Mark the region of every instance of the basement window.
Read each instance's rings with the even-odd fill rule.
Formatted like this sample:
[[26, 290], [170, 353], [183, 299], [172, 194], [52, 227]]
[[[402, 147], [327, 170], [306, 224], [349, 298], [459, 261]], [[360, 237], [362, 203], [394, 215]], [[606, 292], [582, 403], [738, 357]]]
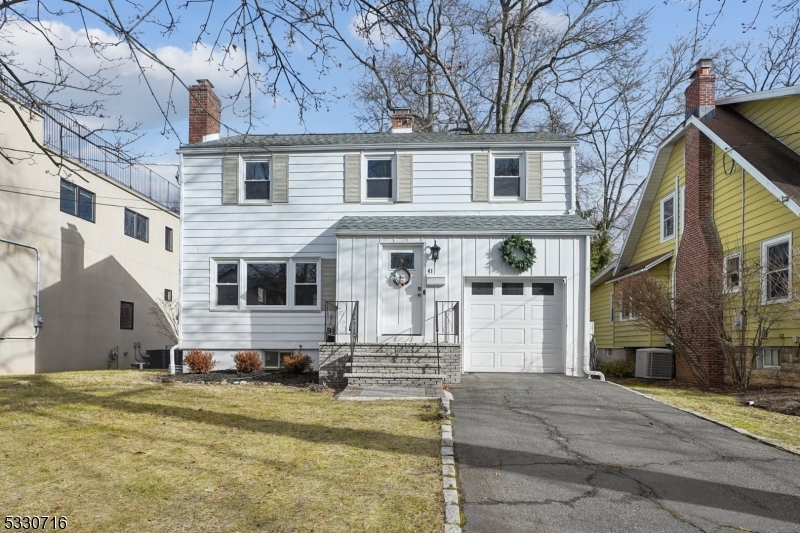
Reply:
[[757, 368], [780, 368], [780, 348], [762, 348], [760, 358], [759, 356], [760, 361], [757, 361]]

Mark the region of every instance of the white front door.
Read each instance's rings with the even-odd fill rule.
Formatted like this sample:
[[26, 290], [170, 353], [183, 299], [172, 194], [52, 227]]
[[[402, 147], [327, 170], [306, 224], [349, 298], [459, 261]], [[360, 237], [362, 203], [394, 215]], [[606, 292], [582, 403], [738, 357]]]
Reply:
[[474, 372], [521, 372], [564, 373], [563, 325], [564, 285], [561, 280], [504, 278], [467, 281], [465, 289], [466, 309], [465, 317], [464, 370]]
[[382, 260], [380, 307], [381, 311], [381, 335], [422, 335], [423, 313], [423, 286], [424, 264], [422, 264], [423, 256], [421, 247], [392, 247], [383, 247]]

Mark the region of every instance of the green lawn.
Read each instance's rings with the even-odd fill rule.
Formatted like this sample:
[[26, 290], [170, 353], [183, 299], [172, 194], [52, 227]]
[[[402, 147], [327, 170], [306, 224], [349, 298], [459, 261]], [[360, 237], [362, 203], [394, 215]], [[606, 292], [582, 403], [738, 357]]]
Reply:
[[676, 386], [672, 383], [649, 383], [633, 379], [616, 378], [611, 380], [653, 397], [668, 404], [697, 412], [714, 419], [779, 443], [800, 453], [800, 417], [767, 411], [759, 408], [740, 405], [733, 396], [719, 392], [706, 392], [698, 389]]
[[330, 394], [270, 386], [164, 384], [152, 381], [155, 373], [134, 371], [97, 371], [0, 378], [0, 509], [3, 515], [60, 515], [68, 518], [70, 532], [176, 532], [239, 531], [300, 532], [392, 531], [439, 532], [443, 526], [443, 505], [440, 474], [438, 404], [431, 402], [332, 402]]

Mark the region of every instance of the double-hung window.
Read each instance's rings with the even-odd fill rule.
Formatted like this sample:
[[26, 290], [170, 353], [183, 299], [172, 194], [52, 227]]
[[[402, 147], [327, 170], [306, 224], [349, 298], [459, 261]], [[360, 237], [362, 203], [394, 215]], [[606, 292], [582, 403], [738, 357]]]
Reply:
[[674, 192], [664, 197], [661, 201], [660, 220], [661, 242], [671, 239], [675, 236], [675, 196]]
[[521, 160], [520, 156], [494, 156], [494, 163], [493, 186], [493, 197], [503, 199], [516, 199], [521, 197]]
[[724, 259], [723, 269], [724, 281], [724, 292], [728, 293], [732, 292], [736, 292], [740, 290], [741, 278], [741, 252], [728, 255]]
[[148, 242], [149, 238], [148, 227], [149, 223], [149, 219], [140, 214], [128, 209], [125, 209], [124, 231], [125, 235], [132, 237], [145, 242]]
[[624, 294], [620, 294], [618, 299], [620, 310], [620, 321], [634, 320], [637, 318], [634, 312], [632, 303], [631, 298]]
[[791, 235], [789, 234], [762, 243], [762, 261], [763, 275], [762, 300], [766, 303], [783, 301], [791, 298]]
[[60, 185], [60, 210], [64, 212], [91, 222], [95, 222], [95, 194], [65, 180], [61, 180]]
[[[318, 260], [224, 260], [216, 261], [216, 299], [214, 306], [256, 309], [319, 309], [320, 294], [319, 273], [319, 264]], [[246, 273], [240, 290], [239, 270]], [[239, 294], [244, 291], [244, 299], [240, 303]]]
[[245, 161], [244, 189], [243, 198], [246, 201], [269, 201], [271, 198], [271, 186], [270, 161]]
[[366, 177], [366, 199], [377, 199], [390, 200], [394, 198], [393, 167], [393, 158], [389, 157], [371, 157], [366, 159], [367, 174]]

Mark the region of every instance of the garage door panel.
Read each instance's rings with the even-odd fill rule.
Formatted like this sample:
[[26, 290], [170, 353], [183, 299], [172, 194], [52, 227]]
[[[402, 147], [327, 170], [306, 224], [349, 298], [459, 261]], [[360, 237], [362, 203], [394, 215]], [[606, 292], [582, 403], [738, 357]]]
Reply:
[[495, 318], [496, 305], [494, 303], [488, 304], [479, 304], [471, 304], [469, 308], [470, 309], [469, 318], [479, 320], [494, 320]]
[[495, 356], [494, 352], [489, 352], [475, 351], [471, 350], [469, 358], [470, 366], [475, 369], [495, 369]]
[[524, 345], [525, 343], [525, 328], [500, 328], [500, 343], [503, 345], [513, 344]]
[[476, 344], [495, 344], [495, 337], [496, 329], [472, 329], [472, 328], [468, 330], [468, 337], [469, 342]]
[[500, 352], [500, 368], [503, 370], [507, 370], [520, 371], [525, 369], [525, 352]]
[[500, 305], [500, 320], [525, 320], [525, 307], [523, 303], [513, 304]]

